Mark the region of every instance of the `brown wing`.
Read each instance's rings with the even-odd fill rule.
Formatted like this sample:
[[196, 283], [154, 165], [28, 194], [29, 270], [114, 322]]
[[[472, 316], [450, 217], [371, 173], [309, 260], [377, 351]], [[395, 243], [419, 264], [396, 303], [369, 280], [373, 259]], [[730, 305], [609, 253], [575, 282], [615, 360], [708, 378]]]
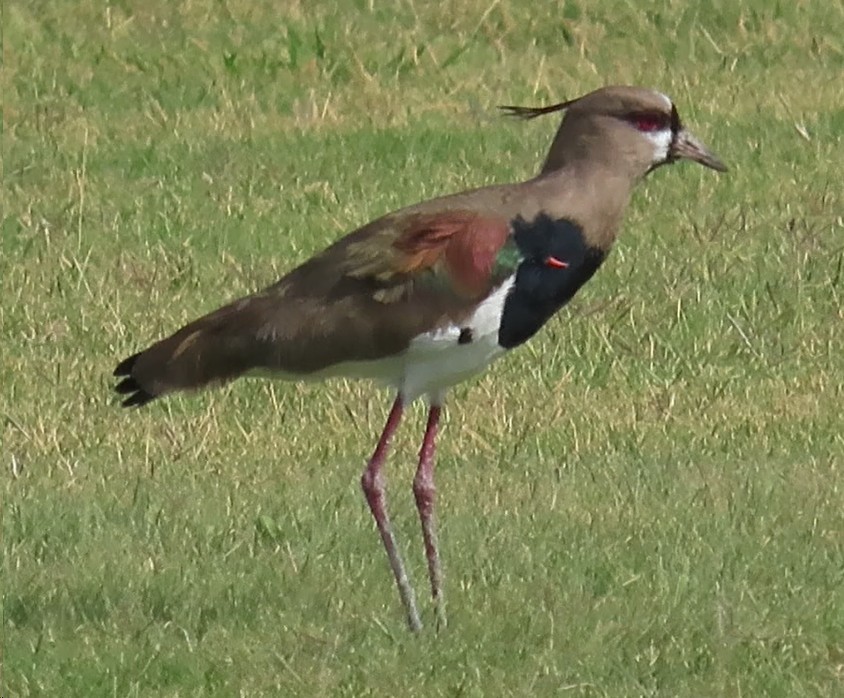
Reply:
[[496, 255], [509, 236], [509, 221], [462, 210], [387, 216], [350, 234], [263, 291], [238, 300], [191, 323], [119, 365], [114, 374], [127, 377], [117, 386], [117, 391], [128, 396], [123, 404], [139, 405], [165, 393], [230, 380], [255, 369], [307, 375], [338, 363], [375, 360], [403, 352], [414, 337], [444, 324], [462, 320], [501, 280], [494, 277]]
[[397, 282], [399, 287], [410, 286], [434, 276], [457, 295], [470, 299], [479, 299], [489, 293], [496, 256], [509, 235], [509, 221], [464, 210], [456, 210], [430, 214], [412, 214], [392, 226], [369, 237], [349, 243], [344, 267], [349, 275], [356, 278], [371, 277], [383, 282]]

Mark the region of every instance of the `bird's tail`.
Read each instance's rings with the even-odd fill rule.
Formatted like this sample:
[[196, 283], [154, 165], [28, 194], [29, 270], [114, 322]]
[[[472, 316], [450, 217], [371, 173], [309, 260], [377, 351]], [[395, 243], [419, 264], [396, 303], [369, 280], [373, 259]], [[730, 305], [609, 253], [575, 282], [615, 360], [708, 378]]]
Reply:
[[172, 335], [121, 361], [112, 374], [123, 379], [115, 386], [115, 391], [124, 397], [122, 404], [126, 407], [141, 406], [160, 396], [177, 391], [198, 389], [210, 384], [229, 381], [255, 367], [257, 360], [254, 333], [244, 332], [239, 319], [243, 315], [237, 312], [248, 299], [242, 299], [213, 312], [183, 327]]

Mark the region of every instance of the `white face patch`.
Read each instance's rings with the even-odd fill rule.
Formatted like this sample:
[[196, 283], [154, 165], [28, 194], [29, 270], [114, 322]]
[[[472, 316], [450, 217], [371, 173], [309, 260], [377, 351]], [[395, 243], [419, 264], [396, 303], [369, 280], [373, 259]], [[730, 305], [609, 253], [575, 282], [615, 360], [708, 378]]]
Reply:
[[642, 133], [653, 145], [654, 149], [652, 161], [654, 165], [662, 163], [668, 158], [669, 150], [672, 141], [673, 135], [670, 127], [665, 129]]

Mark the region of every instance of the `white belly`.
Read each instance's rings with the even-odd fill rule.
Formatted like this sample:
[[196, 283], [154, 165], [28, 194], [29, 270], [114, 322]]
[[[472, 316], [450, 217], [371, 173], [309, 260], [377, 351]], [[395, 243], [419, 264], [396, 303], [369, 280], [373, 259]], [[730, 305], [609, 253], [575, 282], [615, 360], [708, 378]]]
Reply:
[[[420, 336], [413, 340], [404, 357], [403, 375], [400, 389], [408, 401], [424, 394], [429, 395], [436, 400], [446, 389], [482, 371], [494, 360], [506, 351], [498, 344], [498, 332], [505, 299], [514, 281], [512, 277], [507, 280], [486, 299], [469, 319], [460, 325], [451, 325]], [[464, 344], [459, 343], [461, 332], [466, 330], [471, 333], [471, 340]]]
[[[505, 301], [515, 277], [510, 277], [487, 298], [466, 321], [458, 325], [449, 325], [416, 337], [404, 353], [375, 361], [341, 363], [308, 375], [306, 379], [320, 379], [330, 377], [341, 377], [371, 379], [390, 386], [400, 392], [408, 403], [425, 394], [434, 402], [439, 402], [444, 392], [450, 387], [482, 371], [506, 351], [498, 343], [498, 331]], [[471, 332], [471, 341], [461, 344], [459, 340], [462, 329]], [[301, 380], [303, 376], [280, 376], [287, 378], [297, 378]]]

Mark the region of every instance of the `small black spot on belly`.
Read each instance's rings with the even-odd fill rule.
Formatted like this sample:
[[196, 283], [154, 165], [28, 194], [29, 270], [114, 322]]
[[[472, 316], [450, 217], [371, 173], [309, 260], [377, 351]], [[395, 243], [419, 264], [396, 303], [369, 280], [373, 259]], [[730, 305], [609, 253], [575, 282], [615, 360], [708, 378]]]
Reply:
[[468, 327], [465, 327], [460, 330], [460, 333], [458, 339], [458, 344], [462, 345], [469, 344], [473, 341], [473, 334], [472, 329]]

